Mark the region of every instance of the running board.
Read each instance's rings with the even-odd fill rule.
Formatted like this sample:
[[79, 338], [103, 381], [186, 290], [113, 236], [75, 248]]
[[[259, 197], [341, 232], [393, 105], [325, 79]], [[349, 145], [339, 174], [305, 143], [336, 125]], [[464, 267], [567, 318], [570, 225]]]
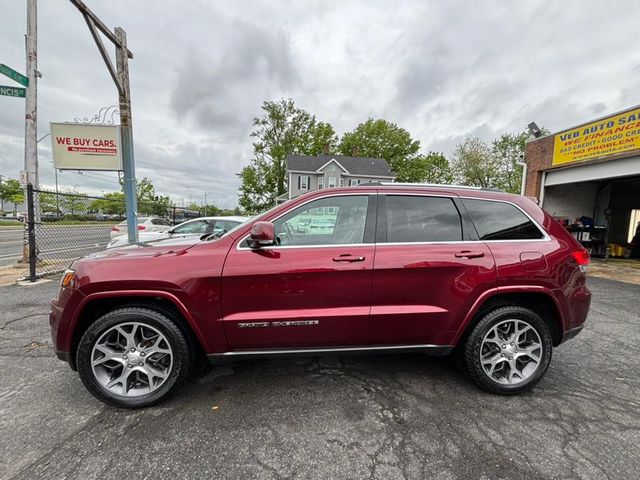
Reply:
[[434, 356], [443, 356], [448, 354], [453, 350], [454, 346], [450, 345], [440, 345], [421, 344], [417, 345], [398, 345], [343, 347], [333, 347], [290, 349], [237, 350], [228, 352], [210, 354], [206, 357], [213, 365], [229, 363], [235, 360], [273, 358], [319, 356], [342, 355], [373, 354], [382, 353], [405, 353], [412, 352], [425, 353]]

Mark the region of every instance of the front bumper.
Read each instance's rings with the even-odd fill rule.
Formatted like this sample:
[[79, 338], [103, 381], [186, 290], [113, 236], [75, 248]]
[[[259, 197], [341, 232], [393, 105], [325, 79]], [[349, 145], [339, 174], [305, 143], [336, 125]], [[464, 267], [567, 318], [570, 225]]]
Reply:
[[73, 357], [72, 334], [71, 336], [70, 326], [72, 314], [76, 309], [83, 296], [77, 290], [69, 288], [61, 288], [57, 297], [52, 300], [50, 304], [49, 321], [53, 346], [58, 358], [67, 362], [74, 371], [75, 369], [75, 362]]

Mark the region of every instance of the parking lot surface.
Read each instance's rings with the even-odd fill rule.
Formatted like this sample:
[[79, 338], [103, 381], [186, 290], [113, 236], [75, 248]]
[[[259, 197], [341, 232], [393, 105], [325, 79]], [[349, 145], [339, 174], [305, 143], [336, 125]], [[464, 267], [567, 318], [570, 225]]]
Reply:
[[395, 355], [249, 361], [226, 367], [203, 367], [199, 374], [166, 402], [146, 410], [130, 411], [105, 406], [86, 393], [76, 374], [54, 357], [48, 330], [47, 301], [56, 293], [56, 282], [26, 287], [0, 287], [0, 432], [0, 478], [136, 478], [358, 478], [507, 479], [530, 478], [637, 478], [640, 466], [640, 286], [599, 279], [590, 279], [594, 300], [585, 331], [556, 350], [548, 374], [531, 393], [514, 397], [493, 396], [480, 391], [458, 371], [451, 360], [417, 355]]

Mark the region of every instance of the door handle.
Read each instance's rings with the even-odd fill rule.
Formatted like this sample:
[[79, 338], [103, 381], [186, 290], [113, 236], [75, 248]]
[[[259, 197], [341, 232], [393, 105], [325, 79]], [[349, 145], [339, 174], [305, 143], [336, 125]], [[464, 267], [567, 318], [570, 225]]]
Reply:
[[334, 263], [335, 262], [361, 262], [365, 260], [365, 256], [355, 256], [348, 254], [343, 254], [333, 258]]
[[484, 253], [483, 252], [473, 251], [462, 251], [460, 252], [455, 254], [456, 259], [457, 258], [479, 258], [484, 257]]

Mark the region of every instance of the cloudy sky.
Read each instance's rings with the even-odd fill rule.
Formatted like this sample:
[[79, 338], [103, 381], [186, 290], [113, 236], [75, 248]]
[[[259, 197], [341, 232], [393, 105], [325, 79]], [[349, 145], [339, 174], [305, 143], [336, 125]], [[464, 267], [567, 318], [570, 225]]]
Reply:
[[[180, 202], [184, 199], [200, 202], [204, 194], [221, 206], [236, 206], [239, 182], [235, 174], [251, 159], [250, 124], [264, 100], [289, 97], [323, 121], [332, 123], [340, 135], [369, 117], [382, 118], [398, 123], [421, 141], [423, 149], [449, 153], [467, 133], [489, 140], [503, 132], [521, 130], [532, 120], [554, 131], [640, 103], [640, 49], [637, 41], [640, 10], [636, 1], [536, 1], [386, 0], [326, 0], [216, 2], [212, 0], [84, 0], [108, 27], [123, 26], [135, 57], [130, 64], [137, 177], [149, 176], [159, 191]], [[93, 116], [101, 107], [117, 103], [116, 91], [81, 16], [67, 0], [41, 0], [39, 7], [39, 70], [44, 74], [39, 83], [39, 136], [49, 132], [49, 123]], [[17, 177], [23, 165], [24, 100], [0, 96], [0, 175]], [[0, 62], [24, 72], [25, 1], [0, 0]], [[63, 172], [59, 177], [62, 186], [97, 193], [118, 189], [114, 174]], [[49, 138], [39, 144], [41, 184], [54, 185]]]

